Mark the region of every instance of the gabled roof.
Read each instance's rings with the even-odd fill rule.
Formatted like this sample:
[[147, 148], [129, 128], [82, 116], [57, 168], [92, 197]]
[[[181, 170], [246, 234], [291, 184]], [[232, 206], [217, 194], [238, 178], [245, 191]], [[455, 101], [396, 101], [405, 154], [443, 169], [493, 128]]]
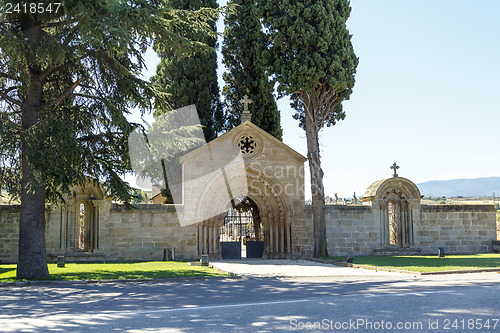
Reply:
[[246, 127], [259, 134], [264, 138], [262, 139], [273, 142], [287, 151], [292, 155], [303, 162], [304, 162], [308, 159], [302, 155], [282, 142], [259, 127], [250, 121], [245, 121], [234, 128], [211, 141], [185, 154], [180, 158], [180, 162], [182, 163], [187, 159], [201, 151], [206, 149], [213, 143], [224, 140], [226, 137], [230, 137], [236, 133], [241, 131]]

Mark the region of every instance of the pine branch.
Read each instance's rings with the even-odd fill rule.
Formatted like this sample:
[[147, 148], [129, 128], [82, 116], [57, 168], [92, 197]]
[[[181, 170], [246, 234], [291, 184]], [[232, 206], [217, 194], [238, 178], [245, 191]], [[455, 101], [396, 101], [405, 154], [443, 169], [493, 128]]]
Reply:
[[5, 112], [0, 112], [0, 119], [2, 119], [7, 122], [14, 128], [18, 128], [20, 127], [19, 124], [16, 123], [10, 120], [8, 114], [4, 113]]
[[50, 28], [59, 27], [72, 24], [78, 22], [78, 19], [75, 19], [66, 21], [52, 22], [54, 23], [49, 23], [42, 25], [42, 28]]
[[101, 102], [106, 103], [106, 99], [102, 98], [103, 97], [94, 96], [86, 94], [78, 93], [72, 93], [71, 95], [73, 96], [85, 98], [101, 101]]
[[67, 89], [66, 91], [50, 102], [43, 105], [42, 105], [41, 109], [48, 109], [56, 105], [69, 96], [73, 91], [84, 79], [84, 77], [80, 78]]
[[13, 98], [2, 92], [0, 92], [0, 97], [10, 102], [19, 106], [22, 106], [22, 102], [19, 101]]
[[3, 77], [11, 80], [20, 81], [19, 79], [14, 76], [7, 73], [1, 72], [0, 73], [0, 77]]

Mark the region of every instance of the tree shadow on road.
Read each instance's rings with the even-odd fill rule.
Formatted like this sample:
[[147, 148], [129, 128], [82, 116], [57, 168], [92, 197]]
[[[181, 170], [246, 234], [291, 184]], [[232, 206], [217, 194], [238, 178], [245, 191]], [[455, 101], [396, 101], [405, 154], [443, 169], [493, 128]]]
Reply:
[[[328, 318], [345, 321], [351, 319], [392, 320], [403, 317], [407, 320], [428, 320], [430, 314], [441, 316], [452, 315], [457, 318], [474, 314], [474, 318], [486, 318], [488, 314], [480, 299], [462, 305], [463, 292], [456, 289], [487, 288], [495, 292], [498, 300], [498, 282], [463, 281], [453, 285], [428, 283], [423, 279], [410, 280], [406, 277], [388, 279], [381, 281], [371, 281], [345, 277], [340, 280], [331, 278], [290, 279], [270, 278], [240, 278], [158, 282], [114, 283], [104, 283], [77, 285], [12, 287], [0, 289], [0, 324], [15, 331], [15, 324], [22, 323], [23, 331], [32, 332], [69, 329], [73, 332], [106, 332], [116, 330], [135, 332], [146, 330], [165, 330], [169, 328], [176, 332], [187, 332], [194, 331], [213, 332], [270, 331], [294, 329], [292, 320], [299, 322], [318, 322], [322, 320], [320, 313], [327, 309]], [[445, 292], [438, 301], [421, 303], [424, 297]], [[449, 298], [444, 304], [442, 297]]]

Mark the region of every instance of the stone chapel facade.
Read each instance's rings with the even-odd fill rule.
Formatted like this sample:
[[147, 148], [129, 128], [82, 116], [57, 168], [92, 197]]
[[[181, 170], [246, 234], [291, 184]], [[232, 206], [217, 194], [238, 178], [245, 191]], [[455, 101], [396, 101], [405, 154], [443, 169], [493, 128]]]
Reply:
[[[183, 156], [183, 202], [175, 205], [153, 204], [139, 204], [131, 211], [105, 197], [97, 184], [90, 182], [84, 188], [80, 188], [76, 197], [68, 198], [66, 205], [49, 206], [46, 213], [47, 225], [46, 235], [48, 258], [54, 260], [61, 254], [71, 261], [162, 260], [166, 248], [175, 249], [176, 259], [197, 259], [203, 254], [208, 254], [211, 259], [232, 258], [242, 256], [269, 258], [307, 258], [313, 256], [313, 225], [310, 206], [304, 205], [304, 165], [306, 158], [256, 126], [248, 119], [235, 128], [203, 146]], [[363, 205], [326, 205], [325, 212], [329, 256], [343, 256], [351, 250], [356, 255], [391, 254], [436, 254], [438, 247], [445, 247], [448, 253], [489, 252], [496, 237], [495, 210], [493, 205], [422, 205], [420, 191], [411, 181], [396, 175], [392, 177], [378, 181], [369, 186], [362, 198]], [[19, 206], [0, 205], [0, 261], [4, 263], [17, 261]], [[241, 153], [241, 159], [218, 168], [216, 162], [224, 159], [215, 148], [220, 143]], [[208, 179], [200, 178], [200, 166], [213, 170]], [[244, 210], [238, 208], [242, 202], [247, 203]], [[180, 217], [190, 216], [189, 223]]]

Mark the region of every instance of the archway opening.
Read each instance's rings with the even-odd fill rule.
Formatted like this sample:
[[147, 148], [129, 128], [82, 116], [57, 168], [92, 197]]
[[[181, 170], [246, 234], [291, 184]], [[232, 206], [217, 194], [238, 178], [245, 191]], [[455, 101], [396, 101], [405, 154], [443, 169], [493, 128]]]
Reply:
[[78, 232], [77, 249], [83, 251], [85, 251], [87, 247], [87, 236], [86, 223], [87, 217], [84, 203], [80, 203], [78, 207], [79, 211], [78, 218]]
[[237, 197], [231, 201], [225, 213], [224, 220], [219, 232], [222, 251], [222, 257], [226, 259], [253, 258], [258, 258], [262, 257], [264, 246], [264, 229], [261, 222], [260, 215], [258, 207], [253, 200], [248, 197]]
[[389, 233], [389, 244], [395, 246], [399, 246], [399, 223], [396, 208], [396, 203], [393, 201], [389, 201], [388, 206], [388, 211]]

